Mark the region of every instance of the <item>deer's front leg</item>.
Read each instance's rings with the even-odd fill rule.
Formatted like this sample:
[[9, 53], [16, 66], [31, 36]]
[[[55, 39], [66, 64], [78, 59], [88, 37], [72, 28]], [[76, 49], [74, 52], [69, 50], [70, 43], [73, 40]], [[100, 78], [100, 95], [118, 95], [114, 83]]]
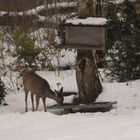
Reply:
[[28, 107], [27, 103], [28, 93], [29, 92], [25, 91], [25, 112], [28, 112]]

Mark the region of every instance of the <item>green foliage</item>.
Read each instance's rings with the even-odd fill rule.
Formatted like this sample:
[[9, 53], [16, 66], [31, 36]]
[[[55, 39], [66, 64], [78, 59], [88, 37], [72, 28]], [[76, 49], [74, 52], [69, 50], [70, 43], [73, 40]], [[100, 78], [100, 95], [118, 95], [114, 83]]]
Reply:
[[17, 57], [17, 65], [19, 68], [22, 67], [27, 67], [33, 69], [35, 69], [37, 67], [36, 64], [36, 59], [37, 59], [39, 54], [41, 51], [40, 49], [35, 46], [35, 39], [33, 39], [26, 33], [22, 32], [22, 30], [18, 29], [14, 31], [12, 35], [13, 40], [15, 45], [15, 51], [14, 56]]
[[139, 26], [140, 20], [140, 15], [137, 14], [134, 7], [131, 2], [128, 1], [130, 0], [125, 0], [123, 4], [125, 8], [118, 12], [114, 5], [111, 6], [108, 13], [108, 17], [111, 23], [108, 29], [108, 44], [106, 56], [109, 61], [110, 59], [110, 64], [109, 62], [108, 67], [111, 72], [111, 76], [119, 81], [126, 81], [130, 80], [139, 79], [140, 77], [140, 38], [139, 40], [140, 32], [140, 24]]
[[0, 104], [1, 104], [7, 94], [6, 91], [6, 89], [3, 82], [2, 82], [0, 78]]

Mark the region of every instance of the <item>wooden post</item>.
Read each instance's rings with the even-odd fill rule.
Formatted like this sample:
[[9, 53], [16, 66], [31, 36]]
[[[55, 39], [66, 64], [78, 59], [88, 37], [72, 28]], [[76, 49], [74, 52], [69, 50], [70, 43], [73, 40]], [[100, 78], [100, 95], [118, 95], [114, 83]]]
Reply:
[[[95, 60], [95, 56], [96, 50], [84, 50], [80, 49], [82, 50], [77, 50], [77, 63], [76, 74], [77, 82], [79, 93], [79, 98], [74, 102], [84, 103], [89, 104], [94, 102], [98, 96], [102, 91], [102, 85], [101, 85], [97, 71], [96, 63]], [[78, 0], [78, 17], [81, 18], [92, 17], [96, 16], [96, 0]]]

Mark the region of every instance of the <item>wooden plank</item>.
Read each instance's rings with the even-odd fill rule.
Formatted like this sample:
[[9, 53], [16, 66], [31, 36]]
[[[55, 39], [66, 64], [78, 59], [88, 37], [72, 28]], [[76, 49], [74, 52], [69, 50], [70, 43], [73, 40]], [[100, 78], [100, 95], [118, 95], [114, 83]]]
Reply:
[[94, 109], [101, 108], [106, 108], [110, 107], [115, 104], [117, 104], [117, 102], [115, 101], [113, 102], [97, 102], [89, 105], [83, 104], [78, 105], [72, 104], [57, 105], [49, 106], [48, 109], [79, 109], [90, 108], [94, 108], [92, 109], [96, 108]]
[[106, 32], [106, 28], [102, 26], [101, 27], [91, 26], [84, 26], [78, 25], [80, 26], [65, 26], [65, 47], [67, 48], [84, 49], [97, 49], [101, 50], [105, 48]]
[[48, 109], [64, 109], [75, 108], [79, 108], [79, 105], [52, 105], [54, 106], [49, 106]]
[[57, 105], [49, 106], [48, 109], [62, 109], [65, 111], [62, 113], [66, 114], [70, 113], [83, 112], [105, 112], [109, 111], [114, 108], [113, 105], [118, 103], [115, 101], [113, 102], [97, 102], [89, 105], [83, 104], [78, 105], [72, 104]]
[[79, 93], [75, 92], [64, 91], [63, 94], [64, 98], [66, 96], [75, 95], [79, 95], [77, 94]]

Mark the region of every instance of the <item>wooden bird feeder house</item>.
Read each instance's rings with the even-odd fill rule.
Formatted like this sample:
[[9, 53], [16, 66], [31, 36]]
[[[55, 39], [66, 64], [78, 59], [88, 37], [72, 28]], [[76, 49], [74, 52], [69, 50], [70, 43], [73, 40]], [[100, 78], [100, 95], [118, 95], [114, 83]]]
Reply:
[[66, 20], [65, 25], [65, 46], [66, 48], [83, 49], [90, 49], [103, 50], [105, 48], [106, 40], [106, 35], [107, 19], [103, 18], [88, 18], [84, 19], [70, 19]]

